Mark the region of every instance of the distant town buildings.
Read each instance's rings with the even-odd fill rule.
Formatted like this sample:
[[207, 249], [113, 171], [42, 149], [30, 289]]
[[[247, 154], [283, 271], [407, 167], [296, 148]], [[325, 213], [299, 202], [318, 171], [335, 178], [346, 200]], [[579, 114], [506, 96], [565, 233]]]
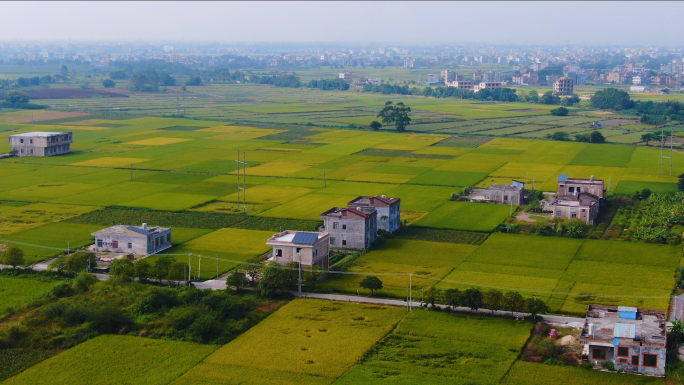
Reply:
[[492, 90], [493, 89], [497, 89], [502, 87], [502, 83], [500, 82], [482, 82], [477, 85], [474, 86], [473, 91], [477, 92], [484, 89], [488, 89]]
[[342, 72], [344, 73], [339, 73], [338, 77], [341, 79], [344, 79], [344, 81], [350, 84], [351, 84], [353, 80], [351, 72]]
[[9, 144], [15, 154], [20, 157], [31, 156], [47, 157], [57, 155], [65, 154], [71, 152], [70, 146], [73, 141], [73, 137], [72, 132], [30, 132], [28, 133], [15, 134], [9, 136]]
[[171, 229], [157, 226], [147, 226], [146, 222], [140, 226], [117, 225], [96, 232], [91, 234], [95, 237], [94, 251], [101, 252], [124, 253], [144, 256], [154, 254], [172, 247], [171, 238]]
[[574, 86], [574, 80], [569, 77], [562, 77], [554, 82], [554, 93], [562, 95], [572, 95], [574, 91], [573, 84]]

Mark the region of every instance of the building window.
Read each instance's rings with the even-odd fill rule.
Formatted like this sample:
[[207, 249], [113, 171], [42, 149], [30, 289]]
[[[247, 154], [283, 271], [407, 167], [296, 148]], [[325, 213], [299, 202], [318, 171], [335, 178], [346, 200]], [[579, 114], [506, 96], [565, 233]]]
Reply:
[[339, 223], [337, 222], [333, 222], [333, 229], [338, 229], [339, 225]]
[[32, 149], [30, 149], [30, 154], [33, 155], [34, 154], [34, 150]]
[[335, 239], [334, 237], [330, 237], [330, 244], [335, 244]]
[[607, 350], [605, 349], [594, 349], [592, 354], [592, 358], [596, 360], [606, 360]]
[[556, 214], [557, 217], [561, 217], [562, 215], [562, 211], [557, 211]]
[[579, 187], [577, 187], [577, 193], [579, 194], [581, 192], [581, 188]]
[[30, 139], [29, 142], [29, 144], [33, 144], [33, 139]]
[[581, 209], [581, 212], [584, 212], [582, 213], [586, 212], [586, 209]]
[[658, 356], [655, 354], [644, 354], [643, 357], [643, 366], [646, 367], [657, 367], [657, 360]]
[[24, 153], [24, 149], [22, 149], [20, 151], [22, 155]]
[[118, 245], [118, 241], [112, 241], [112, 247], [116, 249], [116, 248], [120, 247]]
[[346, 244], [346, 240], [342, 240], [342, 245], [345, 246]]
[[504, 202], [507, 202], [508, 200], [508, 195], [504, 195]]
[[345, 224], [343, 224], [342, 227], [343, 230], [346, 230], [347, 229], [347, 225]]
[[620, 357], [628, 357], [629, 355], [629, 348], [627, 347], [618, 347], [617, 352], [617, 356]]
[[282, 249], [276, 249], [276, 257], [281, 257], [283, 256]]
[[98, 239], [97, 242], [97, 247], [99, 248], [103, 247], [103, 241], [100, 239]]
[[24, 139], [20, 139], [20, 143], [23, 144], [24, 143]]
[[573, 193], [574, 191], [574, 187], [568, 187], [568, 192]]
[[577, 213], [575, 212], [571, 212], [571, 218], [577, 218]]
[[631, 365], [634, 366], [639, 366], [639, 356], [637, 355], [633, 355], [631, 359]]
[[132, 243], [129, 242], [127, 245], [128, 249], [132, 249]]

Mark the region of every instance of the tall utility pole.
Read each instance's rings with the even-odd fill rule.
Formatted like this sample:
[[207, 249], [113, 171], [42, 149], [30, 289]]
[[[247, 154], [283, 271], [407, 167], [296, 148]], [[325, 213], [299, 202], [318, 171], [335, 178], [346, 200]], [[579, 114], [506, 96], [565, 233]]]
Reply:
[[[237, 162], [238, 188], [238, 211], [240, 207], [240, 192], [242, 191], [243, 198], [242, 200], [243, 210], [246, 214], [246, 178], [245, 173], [246, 163], [245, 153], [243, 150], [243, 159], [244, 160], [240, 161], [240, 152], [238, 149], [237, 153], [237, 157], [236, 164]], [[242, 164], [242, 180], [240, 176], [241, 172], [240, 167]]]
[[301, 292], [301, 289], [302, 280], [301, 261], [301, 248], [298, 252], [299, 256], [298, 276], [298, 292], [301, 297], [302, 290]]

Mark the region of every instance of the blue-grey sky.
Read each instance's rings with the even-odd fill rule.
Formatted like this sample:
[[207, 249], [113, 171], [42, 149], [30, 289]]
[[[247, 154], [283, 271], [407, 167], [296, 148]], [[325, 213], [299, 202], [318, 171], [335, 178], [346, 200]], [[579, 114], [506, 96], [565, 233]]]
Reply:
[[3, 2], [0, 6], [2, 16], [0, 40], [91, 40], [164, 41], [271, 42], [400, 43], [454, 44], [467, 42], [495, 44], [564, 44], [567, 39], [573, 44], [606, 45], [678, 45], [681, 41], [677, 17], [684, 14], [684, 2], [643, 2], [639, 1], [587, 2], [534, 1], [530, 2], [410, 2], [406, 1], [358, 2], [262, 2], [84, 2]]

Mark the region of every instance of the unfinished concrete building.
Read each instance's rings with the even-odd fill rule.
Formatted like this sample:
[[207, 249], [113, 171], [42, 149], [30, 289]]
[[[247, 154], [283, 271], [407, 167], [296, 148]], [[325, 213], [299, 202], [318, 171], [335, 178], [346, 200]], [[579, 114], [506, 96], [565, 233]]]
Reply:
[[657, 310], [639, 309], [635, 307], [592, 305], [588, 307], [586, 320], [579, 340], [584, 345], [583, 360], [597, 364], [612, 363], [615, 370], [626, 372], [657, 376], [665, 376], [666, 350], [665, 312]]
[[320, 218], [324, 221], [324, 225], [321, 231], [330, 234], [330, 247], [333, 249], [368, 249], [376, 239], [377, 233], [377, 211], [373, 208], [343, 208], [335, 207], [321, 214]]
[[594, 195], [601, 199], [603, 198], [606, 191], [603, 180], [599, 179], [595, 179], [593, 174], [590, 179], [576, 178], [571, 178], [564, 174], [558, 176], [558, 195], [578, 195], [582, 192], [586, 192]]
[[401, 198], [389, 198], [385, 196], [375, 196], [360, 196], [349, 202], [348, 203], [348, 207], [360, 210], [366, 208], [374, 208], [377, 212], [377, 228], [382, 229], [391, 233], [399, 229], [401, 225]]
[[524, 191], [523, 187], [510, 185], [504, 185], [492, 184], [485, 189], [477, 188], [472, 188], [467, 198], [473, 201], [478, 201], [491, 202], [501, 204], [509, 204], [518, 205], [522, 204], [524, 197]]
[[33, 156], [45, 157], [64, 154], [71, 152], [70, 146], [73, 141], [72, 132], [28, 132], [9, 136], [9, 144], [16, 155], [20, 157]]

